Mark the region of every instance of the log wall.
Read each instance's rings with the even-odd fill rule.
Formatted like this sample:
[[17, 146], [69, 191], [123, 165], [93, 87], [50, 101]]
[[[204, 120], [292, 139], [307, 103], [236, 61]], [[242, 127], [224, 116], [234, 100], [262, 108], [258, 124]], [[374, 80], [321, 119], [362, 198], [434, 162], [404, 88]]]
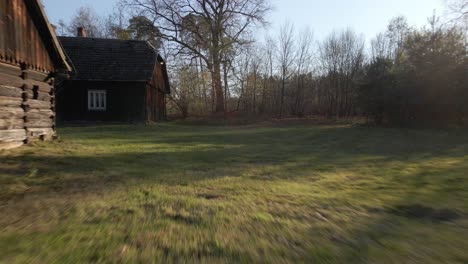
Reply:
[[55, 126], [55, 111], [54, 78], [49, 78], [48, 74], [20, 68], [20, 67], [3, 63], [0, 63], [0, 150], [12, 148], [37, 140], [50, 140], [56, 137]]

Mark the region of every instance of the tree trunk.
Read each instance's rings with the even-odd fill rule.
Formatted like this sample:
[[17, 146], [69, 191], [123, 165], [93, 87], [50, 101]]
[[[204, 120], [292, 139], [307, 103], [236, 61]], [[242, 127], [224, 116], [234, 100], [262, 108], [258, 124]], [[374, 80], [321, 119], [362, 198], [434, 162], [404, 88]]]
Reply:
[[228, 72], [228, 67], [226, 64], [229, 62], [225, 61], [223, 64], [224, 89], [224, 110], [227, 111], [228, 109], [228, 105], [229, 93], [229, 89]]
[[281, 86], [280, 103], [280, 109], [279, 118], [281, 119], [283, 116], [284, 100], [285, 89], [285, 85], [286, 81], [284, 76], [283, 75]]
[[220, 38], [218, 34], [220, 34], [221, 30], [216, 30], [216, 34], [213, 34], [213, 38], [212, 42], [213, 44], [211, 57], [212, 59], [211, 71], [212, 83], [213, 92], [215, 97], [215, 113], [220, 114], [225, 112], [224, 97], [224, 93], [222, 85], [221, 66], [221, 60], [222, 56], [220, 51], [219, 42]]
[[254, 72], [254, 76], [253, 93], [253, 113], [255, 116], [256, 112], [256, 94], [257, 90], [256, 92], [257, 84], [257, 72], [256, 68]]
[[212, 73], [212, 84], [214, 92], [215, 100], [215, 112], [218, 113], [224, 113], [224, 94], [222, 85], [221, 80], [221, 75], [220, 62], [215, 62], [214, 65]]
[[263, 82], [262, 97], [262, 101], [260, 107], [260, 114], [264, 114], [266, 109], [265, 108], [266, 91], [267, 87], [267, 80], [264, 76]]
[[237, 111], [241, 110], [240, 109], [241, 100], [243, 99], [244, 89], [244, 81], [241, 81], [241, 91], [238, 99], [237, 106]]

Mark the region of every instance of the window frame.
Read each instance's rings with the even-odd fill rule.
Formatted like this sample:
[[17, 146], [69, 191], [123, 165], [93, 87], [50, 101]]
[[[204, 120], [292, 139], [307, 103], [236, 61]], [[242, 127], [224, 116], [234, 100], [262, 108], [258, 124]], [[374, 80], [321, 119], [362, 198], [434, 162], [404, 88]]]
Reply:
[[88, 111], [106, 111], [107, 109], [107, 91], [105, 90], [90, 89], [89, 91], [88, 89]]

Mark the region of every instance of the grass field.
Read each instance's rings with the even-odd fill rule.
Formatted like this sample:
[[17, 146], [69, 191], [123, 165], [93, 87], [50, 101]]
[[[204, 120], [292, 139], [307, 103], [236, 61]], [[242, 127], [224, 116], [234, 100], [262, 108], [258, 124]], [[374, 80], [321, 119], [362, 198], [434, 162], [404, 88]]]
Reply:
[[62, 140], [51, 143], [42, 143], [0, 153], [0, 263], [73, 263], [82, 262], [127, 263], [179, 262], [314, 263], [468, 263], [468, 132], [461, 130], [416, 130], [354, 127], [346, 125], [306, 125], [271, 123], [241, 126], [200, 126], [167, 123], [153, 126], [128, 126], [74, 127], [58, 129]]

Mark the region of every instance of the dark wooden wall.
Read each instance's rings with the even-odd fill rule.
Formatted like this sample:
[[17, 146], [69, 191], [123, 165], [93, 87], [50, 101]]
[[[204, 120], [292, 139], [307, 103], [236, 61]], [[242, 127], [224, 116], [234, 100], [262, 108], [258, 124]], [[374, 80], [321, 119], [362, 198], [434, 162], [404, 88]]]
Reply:
[[167, 119], [166, 110], [166, 94], [168, 90], [166, 78], [164, 74], [163, 69], [160, 63], [156, 63], [153, 74], [153, 78], [147, 87], [146, 97], [147, 117], [148, 121], [152, 121], [155, 122]]
[[[56, 92], [57, 100], [57, 118], [59, 122], [96, 121], [133, 122], [154, 122], [166, 120], [166, 92], [167, 94], [166, 82], [161, 65], [157, 64], [154, 69], [153, 79], [149, 82], [133, 81], [123, 82], [101, 81], [68, 80], [58, 87]], [[106, 90], [107, 95], [107, 109], [104, 111], [96, 111], [88, 110], [88, 90]]]
[[[145, 96], [146, 82], [121, 82], [99, 81], [86, 81], [70, 80], [65, 82], [59, 87], [57, 87], [57, 107], [58, 119], [60, 122], [75, 121], [104, 121], [127, 122], [146, 122], [145, 103]], [[106, 90], [107, 94], [107, 107], [106, 111], [92, 111], [88, 110], [88, 90]]]
[[166, 95], [158, 89], [152, 85], [148, 84], [146, 91], [146, 105], [147, 121], [157, 122], [158, 121], [166, 120], [166, 108], [165, 104], [166, 99]]

